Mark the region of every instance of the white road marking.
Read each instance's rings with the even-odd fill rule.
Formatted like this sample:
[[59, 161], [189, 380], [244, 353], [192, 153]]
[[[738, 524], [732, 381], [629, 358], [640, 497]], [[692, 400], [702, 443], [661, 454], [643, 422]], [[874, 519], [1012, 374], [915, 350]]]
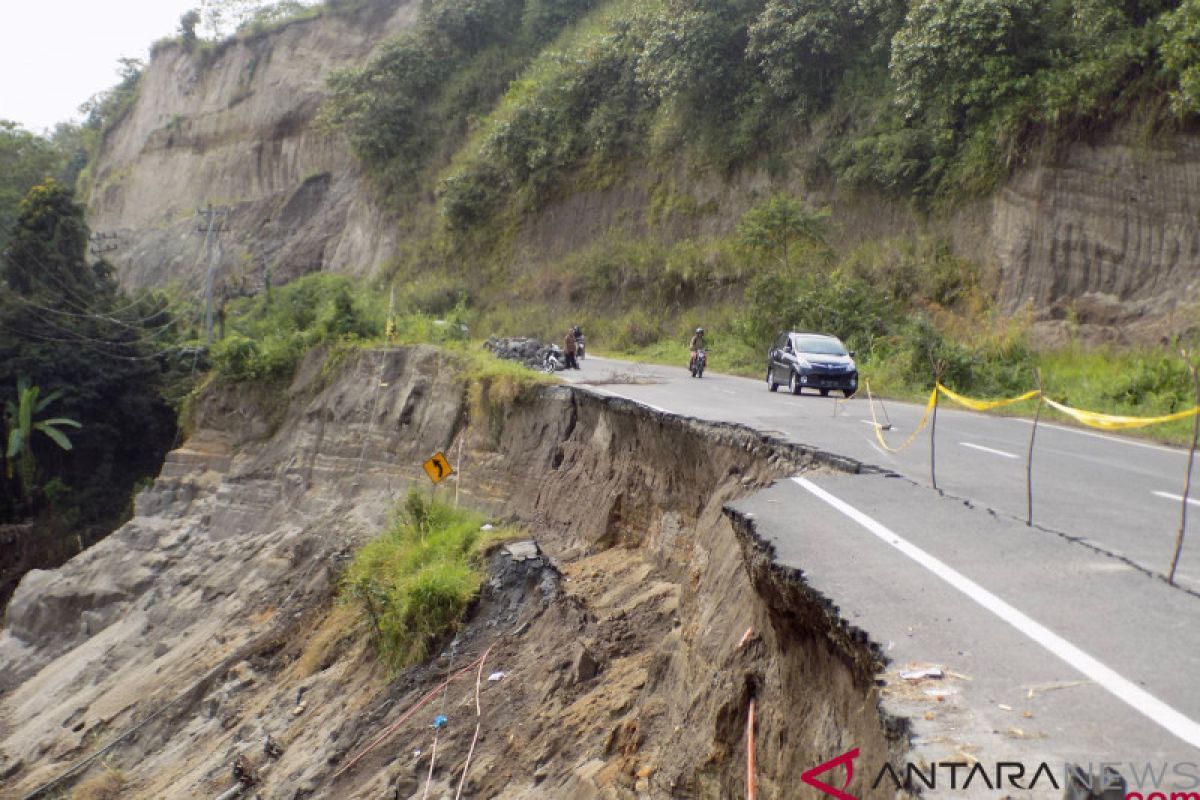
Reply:
[[793, 481], [882, 540], [979, 604], [1151, 720], [1193, 747], [1200, 747], [1200, 724], [1150, 694], [1099, 661], [935, 557], [904, 539], [883, 525], [805, 478], [794, 476]]
[[1017, 455], [1003, 451], [967, 442], [959, 442], [962, 446], [993, 454], [1012, 459], [1020, 458]]
[[864, 424], [874, 427], [877, 425], [873, 420], [861, 419], [859, 421]]
[[873, 442], [868, 441], [869, 446], [876, 450], [879, 454], [886, 458], [890, 458], [889, 454], [888, 454], [881, 448]]
[[[1161, 491], [1152, 491], [1153, 495], [1176, 502], [1180, 502], [1184, 499], [1181, 495], [1173, 494]], [[1187, 501], [1190, 505], [1200, 506], [1200, 500], [1189, 497]]]
[[[1181, 455], [1186, 455], [1186, 450], [1180, 448], [1161, 445], [1121, 437], [1082, 430], [1068, 426], [1040, 421], [1038, 427], [1047, 427], [1057, 430], [1112, 442]], [[1008, 417], [1008, 419], [1032, 425], [1034, 420], [1018, 417]]]

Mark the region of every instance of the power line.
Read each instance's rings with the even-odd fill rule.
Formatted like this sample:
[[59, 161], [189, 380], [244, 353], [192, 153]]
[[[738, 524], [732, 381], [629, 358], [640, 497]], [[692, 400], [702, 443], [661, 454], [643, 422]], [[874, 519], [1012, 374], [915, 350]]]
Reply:
[[[203, 230], [205, 234], [205, 250], [208, 260], [208, 265], [205, 284], [205, 320], [207, 345], [211, 347], [212, 343], [213, 311], [212, 305], [214, 276], [216, 265], [213, 255], [212, 241], [214, 233], [219, 233], [228, 229], [218, 224], [214, 226], [216, 219], [220, 216], [222, 223], [228, 219], [229, 208], [219, 208], [215, 209], [210, 202], [206, 209], [198, 210], [198, 214], [204, 217], [205, 223]], [[219, 254], [219, 241], [217, 250]]]
[[[32, 262], [42, 269], [36, 277], [50, 279], [64, 295], [64, 305], [73, 308], [78, 308], [79, 312], [68, 311], [54, 308], [37, 303], [18, 293], [13, 293], [12, 297], [18, 302], [46, 313], [80, 319], [90, 319], [109, 323], [137, 331], [161, 328], [175, 324], [174, 319], [161, 326], [149, 326], [141, 324], [172, 313], [169, 307], [158, 308], [146, 316], [133, 319], [119, 319], [115, 315], [123, 311], [131, 310], [149, 303], [161, 302], [158, 297], [143, 295], [131, 298], [127, 304], [113, 309], [105, 309], [105, 313], [93, 311], [88, 301], [81, 301], [71, 288], [54, 274], [53, 270], [39, 259], [33, 258]], [[195, 309], [191, 300], [178, 299], [190, 311]], [[82, 306], [66, 303], [65, 299], [73, 299], [84, 304]]]

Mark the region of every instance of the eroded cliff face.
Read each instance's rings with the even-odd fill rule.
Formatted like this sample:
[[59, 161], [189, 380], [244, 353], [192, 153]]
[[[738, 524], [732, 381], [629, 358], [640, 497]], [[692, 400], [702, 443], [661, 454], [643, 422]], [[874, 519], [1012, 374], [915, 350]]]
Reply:
[[[0, 798], [22, 798], [88, 781], [115, 781], [123, 798], [217, 798], [241, 783], [262, 799], [453, 796], [465, 770], [465, 796], [515, 798], [732, 797], [745, 791], [745, 718], [751, 698], [757, 702], [759, 796], [788, 797], [797, 774], [849, 742], [884, 757], [906, 751], [903, 727], [884, 717], [874, 679], [882, 654], [796, 576], [777, 571], [751, 529], [726, 515], [724, 504], [785, 474], [824, 468], [821, 456], [739, 427], [695, 422], [564, 387], [551, 387], [471, 419], [461, 378], [447, 358], [427, 347], [361, 354], [330, 376], [312, 356], [287, 391], [287, 409], [277, 426], [252, 392], [214, 392], [200, 405], [197, 432], [171, 458], [127, 525], [55, 572], [32, 572], [19, 588], [0, 639]], [[465, 626], [428, 662], [390, 676], [376, 664], [366, 627], [331, 599], [337, 572], [352, 548], [376, 533], [410, 482], [425, 483], [418, 463], [437, 448], [451, 453], [460, 471], [461, 501], [526, 526], [534, 540], [521, 557], [499, 550], [488, 560], [489, 578]], [[457, 676], [444, 697], [407, 717], [443, 680]], [[449, 718], [432, 752], [434, 714]]]
[[[232, 209], [216, 239], [218, 278], [248, 272], [250, 290], [259, 287], [267, 270], [277, 282], [319, 269], [370, 275], [395, 254], [412, 224], [381, 209], [342, 140], [326, 135], [315, 122], [331, 69], [363, 62], [380, 42], [416, 24], [417, 0], [374, 0], [357, 11], [332, 14], [190, 54], [177, 44], [159, 47], [145, 73], [133, 108], [109, 133], [93, 171], [91, 223], [116, 248], [106, 254], [127, 286], [201, 285], [206, 268], [199, 210], [210, 203]], [[927, 221], [904, 203], [822, 189], [809, 199], [834, 207], [836, 244], [924, 232], [949, 238], [961, 255], [981, 265], [1006, 312], [1028, 307], [1036, 319], [1108, 326], [1147, 339], [1191, 324], [1185, 317], [1200, 297], [1200, 229], [1195, 198], [1200, 187], [1200, 140], [1189, 134], [1163, 134], [1148, 140], [1120, 130], [1096, 140], [1030, 158], [995, 196]], [[614, 233], [670, 239], [731, 233], [740, 215], [764, 194], [782, 187], [804, 195], [813, 189], [756, 172], [727, 180], [666, 164], [663, 174], [629, 176], [627, 184], [565, 196], [523, 221], [511, 261], [536, 274], [537, 265], [560, 258]], [[665, 187], [688, 201], [688, 212], [663, 219], [654, 210], [654, 195]]]
[[[1155, 320], [1176, 311], [1194, 311], [1200, 290], [1200, 139], [1185, 135], [1164, 135], [1150, 143], [1132, 142], [1128, 133], [1118, 132], [1095, 146], [1077, 144], [1067, 149], [1060, 158], [1037, 163], [1019, 171], [993, 201], [990, 229], [1000, 280], [1002, 302], [1010, 311], [1028, 303], [1041, 314], [1059, 319], [1071, 313], [1085, 323], [1110, 324]], [[1180, 320], [1179, 324], [1194, 324], [1194, 320]]]
[[196, 211], [211, 204], [230, 210], [217, 237], [219, 276], [247, 268], [271, 269], [276, 282], [324, 268], [367, 273], [391, 253], [395, 231], [375, 203], [344, 144], [324, 133], [314, 119], [326, 95], [325, 82], [331, 70], [363, 62], [376, 45], [414, 25], [418, 4], [415, 0], [374, 0], [360, 8], [291, 23], [273, 31], [190, 52], [177, 43], [158, 47], [143, 75], [133, 107], [107, 135], [92, 174], [89, 208], [91, 228], [117, 247], [107, 254], [125, 285], [143, 287], [179, 283], [193, 288], [203, 283], [205, 235]]

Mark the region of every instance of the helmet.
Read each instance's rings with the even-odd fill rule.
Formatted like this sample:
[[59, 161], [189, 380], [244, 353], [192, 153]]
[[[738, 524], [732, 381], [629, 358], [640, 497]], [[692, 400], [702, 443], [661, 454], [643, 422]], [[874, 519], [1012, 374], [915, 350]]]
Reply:
[[697, 333], [695, 334], [702, 334], [704, 333], [704, 329], [702, 327], [698, 327], [695, 332]]

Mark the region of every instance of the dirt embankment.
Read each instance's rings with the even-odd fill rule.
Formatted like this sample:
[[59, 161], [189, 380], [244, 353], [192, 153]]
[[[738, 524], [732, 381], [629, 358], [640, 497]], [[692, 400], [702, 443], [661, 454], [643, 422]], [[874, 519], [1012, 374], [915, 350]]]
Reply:
[[[801, 772], [854, 746], [885, 756], [904, 752], [903, 724], [881, 718], [874, 681], [879, 652], [797, 577], [777, 570], [746, 520], [730, 519], [724, 503], [784, 475], [821, 467], [819, 457], [742, 429], [669, 417], [628, 403], [556, 386], [470, 421], [462, 379], [436, 350], [417, 348], [364, 354], [329, 378], [316, 358], [305, 364], [285, 396], [215, 393], [199, 409], [200, 428], [141, 499], [130, 524], [54, 573], [33, 573], [18, 592], [0, 640], [0, 668], [9, 677], [0, 700], [0, 798], [22, 798], [81, 764], [56, 790], [119, 786], [120, 798], [217, 798], [239, 784], [258, 798], [457, 797], [487, 798], [729, 797], [745, 795], [747, 705], [756, 702], [759, 798], [792, 797]], [[331, 599], [339, 563], [383, 525], [391, 504], [422, 476], [419, 462], [440, 448], [461, 468], [460, 501], [527, 526], [539, 549], [491, 554], [489, 580], [467, 624], [428, 662], [391, 677], [376, 665], [365, 629]], [[419, 702], [450, 676], [446, 690]]]

